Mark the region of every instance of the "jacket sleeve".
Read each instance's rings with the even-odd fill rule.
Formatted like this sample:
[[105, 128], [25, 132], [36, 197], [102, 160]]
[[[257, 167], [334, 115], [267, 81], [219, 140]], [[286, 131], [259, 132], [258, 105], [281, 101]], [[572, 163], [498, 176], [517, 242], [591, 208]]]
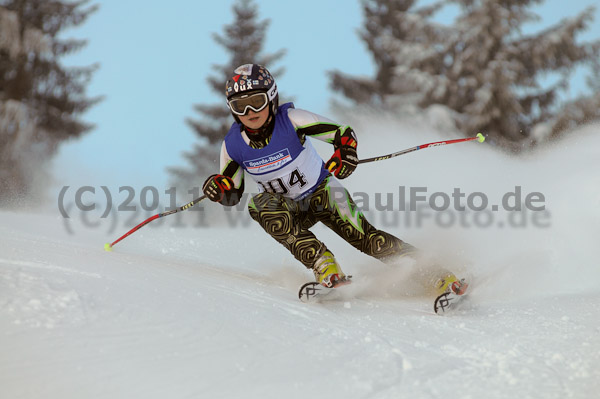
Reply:
[[225, 142], [224, 141], [221, 148], [220, 161], [220, 174], [230, 177], [234, 183], [234, 188], [228, 191], [220, 202], [222, 204], [226, 206], [233, 206], [239, 203], [243, 194], [245, 185], [244, 180], [244, 170], [238, 163], [231, 158], [227, 151]]
[[313, 138], [335, 145], [339, 142], [339, 137], [352, 136], [356, 141], [356, 137], [353, 130], [350, 126], [341, 125], [323, 116], [301, 109], [290, 109], [288, 113], [289, 118], [295, 128], [299, 138], [303, 143], [306, 136]]

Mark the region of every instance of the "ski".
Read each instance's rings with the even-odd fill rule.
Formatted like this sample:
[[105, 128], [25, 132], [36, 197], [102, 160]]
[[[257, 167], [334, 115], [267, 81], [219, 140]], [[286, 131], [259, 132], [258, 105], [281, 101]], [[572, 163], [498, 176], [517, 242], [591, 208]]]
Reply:
[[330, 288], [326, 287], [319, 283], [314, 281], [303, 284], [300, 288], [298, 294], [299, 300], [304, 303], [313, 302], [317, 302], [321, 299], [335, 291], [334, 289], [341, 286], [346, 285], [351, 283], [351, 276], [346, 276], [343, 280], [337, 283], [334, 287]]
[[434, 310], [436, 314], [442, 314], [452, 310], [456, 308], [457, 304], [463, 301], [467, 295], [465, 294], [459, 295], [454, 292], [450, 290], [440, 295], [435, 299], [434, 304]]
[[[298, 297], [301, 302], [305, 303], [314, 302], [318, 302], [338, 290], [333, 289], [351, 283], [351, 276], [347, 276], [344, 280], [340, 282], [335, 286], [331, 288], [326, 287], [319, 283], [314, 281], [303, 284], [298, 291]], [[459, 295], [450, 289], [434, 299], [434, 312], [437, 314], [442, 314], [456, 308], [457, 304], [461, 302], [466, 297], [465, 293]]]

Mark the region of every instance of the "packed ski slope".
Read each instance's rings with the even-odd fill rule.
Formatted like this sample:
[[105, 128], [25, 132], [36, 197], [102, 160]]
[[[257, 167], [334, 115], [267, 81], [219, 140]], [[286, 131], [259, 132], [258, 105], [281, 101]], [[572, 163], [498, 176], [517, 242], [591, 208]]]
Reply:
[[[595, 124], [526, 159], [504, 156], [485, 144], [470, 143], [425, 150], [385, 162], [363, 165], [344, 184], [353, 192], [366, 192], [372, 200], [368, 214], [373, 223], [416, 245], [448, 267], [472, 279], [470, 300], [452, 315], [438, 316], [432, 312], [432, 300], [415, 289], [415, 277], [424, 266], [407, 260], [391, 268], [361, 255], [321, 226], [314, 230], [332, 249], [347, 273], [354, 275], [354, 284], [340, 289], [338, 297], [320, 304], [300, 304], [295, 291], [312, 275], [254, 224], [233, 226], [215, 223], [201, 228], [192, 227], [198, 214], [186, 212], [181, 220], [187, 228], [171, 226], [166, 218], [142, 229], [115, 246], [114, 252], [105, 252], [102, 246], [130, 229], [122, 223], [109, 234], [106, 219], [93, 229], [74, 216], [66, 221], [57, 210], [0, 213], [0, 398], [335, 398], [595, 398], [600, 390], [600, 271], [597, 252], [600, 223], [600, 127]], [[506, 192], [519, 185], [524, 193], [543, 192], [548, 213], [541, 222], [533, 222], [531, 211], [524, 223], [503, 210], [493, 213], [494, 224], [478, 227], [471, 221], [451, 224], [431, 213], [419, 223], [407, 223], [400, 211], [374, 211], [374, 193], [398, 193], [399, 187], [426, 187], [429, 192], [484, 192], [494, 204]], [[367, 157], [445, 138], [422, 126], [379, 121], [379, 125], [355, 126], [361, 134], [360, 156]], [[213, 213], [223, 212], [219, 207], [207, 207]]]

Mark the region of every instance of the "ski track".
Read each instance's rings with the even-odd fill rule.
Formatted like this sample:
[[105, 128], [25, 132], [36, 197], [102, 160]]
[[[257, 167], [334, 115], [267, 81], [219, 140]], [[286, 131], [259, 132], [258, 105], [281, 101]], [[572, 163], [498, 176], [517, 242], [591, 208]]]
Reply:
[[[254, 225], [233, 233], [230, 228], [192, 229], [143, 229], [117, 245], [112, 253], [105, 252], [102, 244], [116, 237], [71, 222], [75, 234], [69, 234], [56, 212], [0, 212], [0, 398], [6, 398], [302, 398], [309, 397], [346, 398], [437, 398], [453, 396], [464, 398], [594, 398], [600, 390], [600, 283], [595, 252], [598, 229], [598, 208], [574, 207], [554, 184], [545, 187], [555, 216], [553, 227], [547, 231], [453, 231], [439, 229], [392, 231], [429, 247], [451, 265], [463, 265], [473, 282], [470, 295], [455, 312], [441, 317], [432, 313], [432, 299], [410, 291], [409, 271], [391, 269], [355, 252], [322, 228], [315, 231], [331, 246], [355, 282], [317, 305], [299, 303], [296, 290], [312, 276]], [[600, 204], [595, 170], [589, 167], [571, 184], [588, 204]], [[533, 181], [543, 181], [546, 173], [563, 182], [581, 155], [567, 152], [564, 166], [534, 176]], [[600, 143], [593, 135], [581, 135], [589, 152]], [[487, 153], [492, 169], [504, 164], [505, 158]], [[549, 161], [542, 155], [535, 161], [546, 167]], [[243, 235], [232, 251], [231, 239]]]

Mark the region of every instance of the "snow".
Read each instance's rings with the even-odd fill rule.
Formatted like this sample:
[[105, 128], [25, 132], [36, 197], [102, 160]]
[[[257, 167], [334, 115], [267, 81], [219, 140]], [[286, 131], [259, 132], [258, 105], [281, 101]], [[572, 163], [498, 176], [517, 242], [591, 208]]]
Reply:
[[[488, 144], [468, 143], [424, 150], [391, 160], [361, 166], [344, 184], [353, 192], [376, 193], [385, 185], [427, 186], [429, 193], [460, 187], [464, 192], [482, 191], [495, 203], [501, 194], [519, 184], [524, 192], [541, 191], [545, 196], [550, 226], [502, 227], [496, 224], [484, 228], [437, 225], [433, 216], [418, 226], [393, 224], [384, 228], [444, 260], [445, 264], [473, 279], [469, 300], [453, 314], [441, 316], [432, 313], [432, 299], [410, 289], [415, 262], [405, 261], [394, 268], [380, 264], [351, 248], [323, 227], [313, 229], [334, 251], [347, 273], [354, 275], [354, 283], [340, 290], [337, 297], [319, 304], [302, 304], [296, 297], [297, 288], [312, 276], [254, 224], [236, 229], [223, 225], [193, 228], [197, 215], [186, 211], [180, 220], [188, 228], [150, 224], [116, 245], [113, 252], [104, 252], [103, 245], [129, 230], [121, 222], [115, 232], [108, 232], [111, 221], [106, 220], [93, 229], [74, 216], [66, 222], [55, 208], [46, 211], [0, 212], [0, 398], [294, 398], [317, 397], [340, 398], [432, 398], [454, 396], [465, 398], [595, 398], [600, 388], [600, 276], [596, 247], [600, 231], [600, 126], [591, 125], [537, 154], [517, 160], [497, 152]], [[418, 125], [403, 125], [381, 118], [377, 125], [355, 126], [361, 134], [361, 157], [367, 157], [449, 137]], [[368, 217], [380, 227], [385, 219], [372, 209]], [[500, 211], [494, 217], [506, 221], [509, 213]]]

